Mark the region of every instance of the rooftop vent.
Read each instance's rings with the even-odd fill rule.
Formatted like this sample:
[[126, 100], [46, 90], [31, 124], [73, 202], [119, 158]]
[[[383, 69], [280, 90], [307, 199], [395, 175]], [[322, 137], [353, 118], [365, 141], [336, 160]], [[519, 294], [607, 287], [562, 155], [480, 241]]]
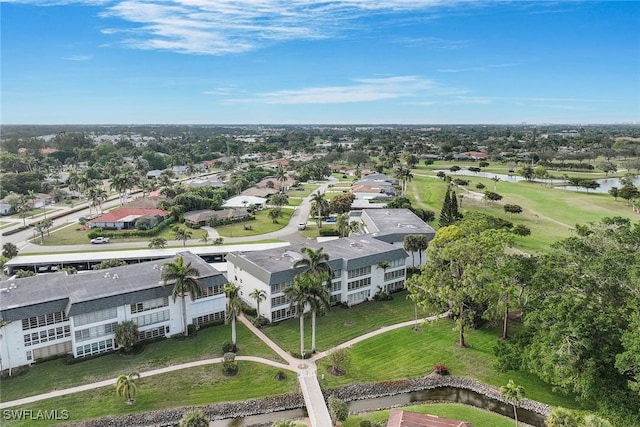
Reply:
[[363, 245], [361, 243], [357, 242], [352, 242], [351, 244], [350, 242], [350, 247], [359, 248], [361, 248]]

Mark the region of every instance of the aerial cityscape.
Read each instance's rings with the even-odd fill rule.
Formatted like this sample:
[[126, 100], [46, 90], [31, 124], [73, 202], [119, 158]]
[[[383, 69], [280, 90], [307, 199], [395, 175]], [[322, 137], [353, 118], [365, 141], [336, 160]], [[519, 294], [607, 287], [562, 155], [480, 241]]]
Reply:
[[406, 0], [362, 1], [81, 1], [18, 0], [2, 2], [2, 54], [0, 140], [0, 425], [124, 426], [403, 427], [467, 426], [604, 427], [640, 426], [640, 12], [639, 2]]

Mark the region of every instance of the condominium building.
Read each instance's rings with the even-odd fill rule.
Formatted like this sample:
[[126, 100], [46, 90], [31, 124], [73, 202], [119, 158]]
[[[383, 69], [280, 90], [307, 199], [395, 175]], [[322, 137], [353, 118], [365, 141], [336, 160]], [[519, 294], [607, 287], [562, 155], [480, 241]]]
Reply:
[[162, 336], [168, 337], [185, 331], [182, 298], [172, 299], [172, 284], [165, 287], [161, 278], [164, 263], [173, 262], [180, 256], [200, 272], [199, 281], [203, 290], [202, 294], [193, 300], [187, 295], [185, 299], [186, 319], [195, 326], [224, 319], [226, 302], [222, 287], [228, 282], [223, 274], [197, 256], [189, 252], [182, 252], [172, 259], [135, 264], [72, 275], [60, 272], [0, 282], [0, 314], [2, 321], [0, 336], [0, 371], [34, 363], [36, 360], [69, 353], [76, 357], [83, 357], [110, 351], [117, 348], [114, 338], [114, 330], [120, 322], [131, 320], [139, 326], [139, 340]]
[[242, 299], [255, 308], [257, 302], [249, 296], [255, 288], [266, 292], [266, 300], [260, 303], [260, 315], [271, 321], [276, 322], [293, 317], [284, 289], [292, 285], [296, 275], [302, 272], [303, 268], [293, 268], [294, 263], [303, 258], [301, 250], [306, 247], [316, 250], [322, 247], [325, 253], [329, 255], [329, 263], [333, 272], [330, 293], [332, 303], [357, 304], [371, 299], [377, 291], [392, 292], [405, 287], [407, 252], [402, 248], [366, 235], [354, 237], [337, 239], [321, 243], [315, 242], [253, 252], [235, 252], [227, 255], [227, 276], [229, 281], [240, 287]]

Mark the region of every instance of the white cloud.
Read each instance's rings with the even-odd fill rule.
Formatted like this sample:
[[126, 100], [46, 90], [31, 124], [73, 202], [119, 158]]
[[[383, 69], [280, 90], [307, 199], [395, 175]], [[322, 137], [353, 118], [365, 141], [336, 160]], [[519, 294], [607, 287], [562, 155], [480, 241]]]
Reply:
[[[131, 48], [164, 50], [192, 54], [222, 55], [249, 51], [284, 40], [313, 40], [341, 36], [359, 25], [358, 18], [375, 15], [384, 16], [388, 20], [402, 12], [429, 12], [435, 16], [435, 11], [444, 8], [451, 9], [462, 5], [480, 5], [472, 0], [228, 0], [8, 0], [14, 2], [46, 6], [69, 4], [103, 5], [101, 16], [110, 19], [110, 28], [104, 28], [103, 33], [123, 38], [118, 41]], [[465, 40], [446, 40], [425, 37], [419, 40], [420, 43], [441, 49], [453, 49], [466, 45]], [[414, 39], [405, 41], [411, 43], [419, 42]], [[118, 20], [124, 25], [112, 24]]]
[[500, 64], [492, 64], [480, 66], [464, 68], [458, 68], [440, 69], [436, 70], [441, 73], [457, 73], [468, 72], [489, 71], [493, 69], [513, 67], [517, 66], [519, 64], [511, 63], [504, 63]]
[[330, 86], [321, 86], [290, 90], [283, 90], [261, 93], [252, 98], [234, 99], [230, 102], [258, 102], [268, 104], [329, 104], [367, 102], [394, 99], [412, 99], [416, 103], [422, 103], [430, 106], [434, 101], [425, 101], [421, 99], [427, 96], [443, 96], [464, 93], [462, 90], [442, 87], [435, 81], [415, 76], [395, 76], [391, 77], [354, 79], [352, 85]]

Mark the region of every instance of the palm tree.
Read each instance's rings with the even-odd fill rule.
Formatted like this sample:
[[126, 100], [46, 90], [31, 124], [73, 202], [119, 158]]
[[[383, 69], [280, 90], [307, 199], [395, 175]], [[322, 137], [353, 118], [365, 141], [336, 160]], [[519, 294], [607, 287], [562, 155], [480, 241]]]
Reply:
[[282, 166], [278, 166], [276, 170], [276, 174], [275, 175], [277, 180], [280, 184], [280, 188], [279, 191], [283, 193], [284, 191], [284, 183], [287, 179], [287, 175], [285, 170]]
[[88, 197], [90, 201], [90, 205], [89, 206], [91, 211], [91, 207], [95, 207], [95, 212], [97, 216], [99, 208], [102, 213], [101, 207], [102, 203], [106, 200], [108, 196], [106, 190], [101, 187], [96, 186], [89, 188], [88, 193]]
[[322, 228], [322, 220], [328, 211], [329, 205], [328, 201], [324, 197], [324, 193], [315, 192], [312, 196], [311, 200], [312, 204], [311, 206], [311, 210], [316, 217], [317, 215], [318, 228]]
[[153, 237], [149, 242], [148, 247], [151, 248], [163, 248], [166, 246], [167, 242], [165, 238], [159, 237]]
[[330, 294], [327, 287], [323, 285], [328, 279], [327, 273], [316, 276], [311, 276], [314, 280], [310, 284], [308, 291], [310, 297], [309, 301], [312, 318], [312, 339], [311, 352], [314, 353], [316, 349], [316, 316], [317, 312], [321, 312], [330, 309]]
[[127, 375], [123, 374], [117, 377], [116, 388], [116, 392], [118, 396], [126, 397], [126, 403], [133, 403], [133, 397], [137, 390], [137, 386], [135, 380], [140, 378], [140, 374], [136, 372], [133, 372]]
[[323, 246], [315, 250], [311, 248], [304, 247], [300, 250], [304, 257], [294, 263], [293, 267], [298, 268], [302, 267], [304, 272], [308, 272], [314, 275], [318, 275], [324, 273], [326, 273], [330, 278], [332, 274], [332, 270], [329, 263], [329, 256], [326, 252], [325, 254]]
[[[390, 261], [386, 260], [378, 262], [377, 267], [383, 270], [383, 274], [386, 275], [386, 271], [391, 265]], [[385, 292], [388, 293], [387, 285], [385, 283]], [[385, 280], [384, 275], [383, 277], [383, 284]]]
[[226, 317], [227, 322], [231, 320], [232, 330], [232, 343], [235, 348], [236, 345], [236, 319], [238, 315], [242, 312], [242, 303], [239, 295], [240, 289], [239, 287], [232, 283], [228, 283], [224, 288], [224, 291], [227, 298]]
[[209, 422], [204, 415], [202, 411], [198, 410], [193, 410], [185, 413], [181, 419], [178, 427], [209, 427]]
[[204, 243], [206, 245], [208, 245], [208, 242], [211, 240], [207, 231], [203, 231], [201, 235], [201, 237], [200, 241]]
[[524, 396], [524, 387], [514, 384], [513, 380], [509, 380], [508, 384], [500, 387], [500, 391], [505, 400], [513, 406], [515, 422], [518, 427], [517, 407]]
[[344, 213], [345, 214], [339, 214], [337, 217], [336, 223], [336, 227], [341, 238], [342, 237], [348, 237], [350, 233], [351, 230], [349, 222], [349, 218], [348, 214]]
[[312, 275], [307, 273], [303, 273], [295, 276], [293, 286], [286, 287], [283, 292], [290, 302], [290, 309], [294, 311], [296, 317], [298, 317], [300, 322], [300, 354], [304, 359], [304, 314], [305, 308], [311, 299], [310, 292], [311, 283], [315, 282]]
[[260, 318], [260, 302], [266, 299], [267, 296], [266, 291], [256, 288], [248, 295], [251, 297], [255, 299], [257, 304], [257, 317]]
[[188, 336], [186, 305], [185, 297], [188, 293], [192, 300], [203, 292], [197, 277], [201, 276], [198, 269], [191, 266], [190, 262], [185, 265], [183, 256], [179, 256], [175, 262], [168, 262], [163, 265], [162, 272], [163, 286], [173, 283], [173, 291], [172, 296], [174, 303], [177, 297], [182, 298], [183, 327], [185, 336]]
[[192, 233], [184, 227], [183, 227], [177, 226], [179, 227], [174, 228], [174, 235], [177, 241], [178, 240], [182, 240], [183, 242], [183, 247], [187, 246], [186, 245], [186, 241], [190, 239], [192, 237]]

